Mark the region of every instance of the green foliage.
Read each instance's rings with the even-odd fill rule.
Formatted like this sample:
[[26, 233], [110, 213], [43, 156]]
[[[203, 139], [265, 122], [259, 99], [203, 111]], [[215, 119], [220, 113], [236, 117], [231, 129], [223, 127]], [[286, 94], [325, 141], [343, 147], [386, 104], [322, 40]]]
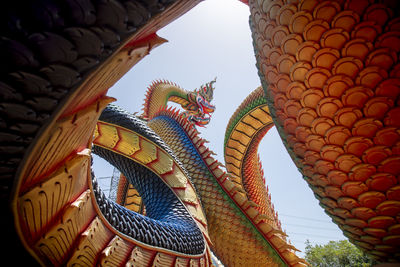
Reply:
[[315, 267], [368, 267], [372, 266], [377, 263], [361, 251], [347, 240], [334, 241], [330, 241], [324, 245], [318, 245], [312, 246], [308, 240], [306, 241], [305, 256], [306, 261], [312, 266]]

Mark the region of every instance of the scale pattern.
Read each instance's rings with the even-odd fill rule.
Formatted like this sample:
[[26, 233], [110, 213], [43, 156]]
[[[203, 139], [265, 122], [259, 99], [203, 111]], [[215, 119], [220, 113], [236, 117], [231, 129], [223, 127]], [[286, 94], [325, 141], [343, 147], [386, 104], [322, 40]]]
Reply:
[[[1, 8], [0, 69], [0, 156], [0, 186], [1, 208], [6, 213], [1, 223], [7, 242], [4, 254], [20, 254], [12, 260], [18, 265], [33, 265], [32, 259], [23, 253], [27, 251], [42, 265], [55, 266], [75, 265], [92, 266], [207, 266], [211, 264], [209, 247], [200, 241], [200, 234], [195, 234], [193, 249], [177, 246], [177, 251], [168, 250], [174, 246], [163, 238], [151, 240], [154, 234], [140, 233], [139, 237], [145, 244], [129, 236], [135, 228], [130, 220], [124, 221], [125, 215], [140, 216], [104, 199], [90, 175], [90, 153], [94, 134], [97, 141], [119, 155], [140, 162], [154, 173], [140, 169], [140, 173], [163, 179], [164, 185], [149, 189], [139, 182], [137, 186], [149, 203], [155, 202], [145, 193], [160, 190], [176, 201], [175, 196], [181, 198], [177, 216], [197, 228], [208, 242], [207, 227], [199, 197], [203, 201], [205, 212], [210, 224], [210, 237], [224, 262], [230, 265], [304, 266], [304, 261], [295, 256], [293, 247], [286, 242], [277, 218], [265, 215], [274, 211], [269, 201], [264, 211], [259, 200], [268, 194], [259, 190], [263, 186], [248, 186], [246, 179], [223, 171], [193, 127], [174, 112], [163, 110], [150, 123], [176, 152], [178, 158], [187, 168], [187, 174], [177, 161], [168, 157], [169, 150], [137, 136], [143, 146], [134, 146], [134, 153], [123, 155], [127, 147], [120, 149], [130, 131], [98, 122], [101, 111], [114, 99], [105, 96], [111, 86], [154, 47], [166, 41], [154, 34], [157, 30], [195, 5], [198, 1], [113, 0], [101, 1], [44, 1], [12, 1]], [[400, 242], [400, 138], [399, 79], [400, 26], [398, 2], [394, 1], [350, 0], [327, 1], [311, 0], [270, 1], [252, 0], [249, 4], [258, 67], [270, 110], [286, 147], [325, 210], [355, 244], [382, 261], [398, 261]], [[248, 156], [244, 157], [242, 174], [260, 177], [253, 143], [249, 142]], [[171, 208], [157, 204], [148, 211], [150, 217], [137, 224], [146, 228], [152, 217], [158, 217], [158, 211]], [[101, 131], [108, 127], [116, 130], [111, 139], [102, 139]], [[261, 130], [252, 137], [257, 143], [266, 130]], [[133, 183], [136, 175], [127, 175]], [[180, 102], [179, 96], [173, 96], [172, 100]]]
[[249, 199], [257, 204], [256, 209], [267, 216], [270, 224], [281, 231], [281, 224], [278, 218], [271, 201], [271, 196], [268, 192], [261, 164], [258, 153], [258, 146], [264, 136], [273, 125], [272, 119], [269, 112], [262, 87], [260, 87], [255, 90], [244, 100], [231, 117], [225, 133], [225, 139], [224, 154], [227, 171], [231, 174], [241, 178], [241, 183]]
[[[136, 162], [122, 153], [117, 153], [109, 147], [101, 147], [102, 143], [96, 140], [100, 139], [101, 133], [95, 135], [93, 153], [97, 154], [121, 171], [138, 192], [146, 206], [146, 217], [128, 210], [108, 199], [101, 193], [98, 187], [94, 186], [97, 203], [107, 220], [119, 231], [139, 241], [151, 246], [160, 247], [181, 253], [194, 255], [203, 253], [205, 249], [205, 242], [201, 232], [188, 211], [179, 199], [163, 180], [159, 178], [157, 173], [152, 171], [142, 162]], [[136, 134], [147, 139], [163, 149], [182, 167], [168, 146], [142, 121], [120, 108], [110, 104], [101, 114], [98, 121], [115, 124], [128, 130], [132, 130]], [[136, 140], [130, 135], [125, 148]], [[169, 161], [161, 156], [161, 151], [157, 156], [159, 161]], [[116, 140], [116, 136], [110, 135], [106, 139]], [[115, 144], [121, 144], [124, 140], [119, 139]], [[155, 161], [144, 159], [147, 164]], [[145, 147], [144, 143], [139, 141], [141, 148]], [[102, 129], [98, 123], [98, 130]]]
[[6, 255], [20, 255], [12, 260], [14, 264], [24, 266], [35, 266], [39, 263], [43, 266], [61, 266], [77, 264], [83, 266], [118, 266], [122, 263], [127, 265], [160, 266], [168, 264], [202, 266], [210, 264], [209, 252], [193, 257], [175, 255], [144, 246], [120, 234], [108, 224], [95, 204], [90, 177], [90, 147], [97, 120], [102, 110], [112, 99], [104, 96], [108, 89], [128, 70], [162, 41], [153, 33], [195, 5], [196, 1], [63, 1], [13, 1], [1, 8], [1, 57], [3, 63], [0, 68], [0, 111], [1, 115], [0, 130], [1, 163], [0, 174], [1, 209], [5, 212], [0, 228], [7, 229], [3, 237], [9, 241], [2, 252]]
[[138, 191], [144, 202], [147, 207], [145, 216], [139, 214], [126, 209], [112, 201], [108, 200], [96, 185], [93, 186], [97, 202], [102, 212], [108, 221], [120, 232], [148, 245], [168, 249], [177, 252], [193, 255], [198, 255], [203, 253], [205, 249], [205, 242], [201, 232], [196, 226], [196, 224], [184, 206], [174, 194], [172, 190], [155, 174], [150, 171], [145, 167], [109, 150], [95, 146], [93, 152], [104, 158], [114, 166], [121, 170]]
[[399, 106], [400, 84], [400, 66], [399, 62], [400, 42], [399, 2], [381, 1], [306, 1], [249, 1], [251, 12], [251, 25], [259, 72], [276, 125], [287, 149], [325, 211], [353, 243], [378, 259], [400, 260], [400, 149], [400, 110]]
[[275, 266], [304, 266], [305, 262], [294, 254], [294, 247], [286, 243], [284, 239], [284, 233], [273, 227], [264, 214], [255, 209], [257, 205], [246, 197], [242, 187], [235, 178], [223, 172], [220, 168], [221, 164], [210, 156], [214, 153], [204, 146], [205, 140], [199, 137], [197, 132], [193, 126], [177, 112], [167, 109], [159, 112], [147, 123], [168, 145], [184, 165], [194, 183], [204, 208], [209, 227], [209, 233], [213, 248], [219, 259], [228, 266], [258, 266], [262, 265]]

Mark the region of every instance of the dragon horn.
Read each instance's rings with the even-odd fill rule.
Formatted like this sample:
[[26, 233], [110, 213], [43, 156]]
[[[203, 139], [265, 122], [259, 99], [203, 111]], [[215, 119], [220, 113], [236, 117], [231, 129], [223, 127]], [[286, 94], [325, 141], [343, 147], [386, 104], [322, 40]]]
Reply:
[[212, 86], [215, 82], [216, 84], [216, 81], [217, 77], [216, 77], [206, 85], [209, 89], [214, 90], [213, 86]]
[[213, 84], [216, 83], [216, 78], [218, 77], [215, 77], [214, 80], [213, 80], [209, 82], [204, 85], [201, 86], [201, 91], [200, 89], [201, 94], [206, 94], [208, 99], [210, 102], [213, 97], [213, 90], [214, 92]]

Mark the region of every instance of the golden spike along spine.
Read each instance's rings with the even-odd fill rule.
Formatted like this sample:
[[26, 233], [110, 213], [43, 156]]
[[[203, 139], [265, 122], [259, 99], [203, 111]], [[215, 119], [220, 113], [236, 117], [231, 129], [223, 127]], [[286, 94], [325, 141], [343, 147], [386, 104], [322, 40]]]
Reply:
[[44, 138], [43, 143], [47, 141], [53, 145], [51, 146], [47, 146], [38, 151], [32, 156], [33, 158], [27, 169], [23, 182], [20, 186], [25, 190], [46, 177], [58, 166], [70, 156], [73, 151], [80, 150], [89, 146], [92, 135], [92, 126], [94, 129], [95, 120], [100, 114], [100, 112], [106, 105], [114, 100], [113, 98], [103, 97], [90, 105], [84, 109], [80, 110], [74, 114], [62, 118], [55, 122], [56, 126], [49, 132], [47, 134], [46, 138]]
[[[14, 219], [19, 237], [23, 241], [23, 245], [37, 258], [39, 252], [25, 239], [30, 237], [23, 225], [19, 225], [22, 220], [37, 220], [33, 216], [37, 216], [40, 212], [22, 219], [21, 207], [28, 202], [26, 194], [32, 193], [43, 185], [54, 181], [63, 175], [54, 174], [64, 167], [79, 154], [84, 153], [86, 148], [90, 148], [94, 125], [105, 101], [104, 96], [109, 88], [129, 69], [148, 53], [156, 45], [163, 41], [154, 34], [157, 30], [195, 5], [198, 1], [177, 1], [169, 5], [154, 17], [147, 11], [143, 11], [150, 16], [142, 19], [144, 23], [139, 29], [133, 28], [127, 29], [124, 21], [121, 29], [112, 29], [109, 33], [118, 40], [105, 54], [101, 51], [93, 53], [89, 58], [82, 56], [80, 41], [72, 45], [76, 40], [65, 40], [73, 51], [73, 57], [68, 59], [68, 67], [56, 59], [54, 43], [42, 40], [46, 47], [46, 55], [41, 62], [35, 62], [36, 69], [43, 71], [41, 80], [45, 82], [46, 90], [43, 90], [43, 99], [50, 99], [43, 102], [51, 106], [32, 111], [34, 117], [40, 112], [46, 119], [45, 123], [37, 123], [41, 126], [32, 134], [33, 140], [22, 159], [15, 177], [15, 187], [8, 189], [4, 198], [11, 199]], [[33, 239], [46, 238], [44, 232], [55, 228], [60, 216], [59, 212], [69, 211], [66, 203], [85, 209], [85, 205], [94, 204], [90, 199], [80, 199], [79, 203], [73, 202], [89, 187], [86, 179], [81, 177], [75, 181], [75, 177], [64, 177], [52, 186], [47, 186], [29, 201], [35, 205], [44, 208], [40, 203], [45, 194], [51, 199], [51, 195], [61, 201], [45, 204], [54, 208], [42, 212], [43, 222], [35, 227], [25, 227], [40, 233]], [[111, 3], [101, 5], [102, 11], [94, 16], [87, 14], [91, 24], [96, 20], [101, 24], [109, 12], [117, 11], [125, 15], [127, 6]], [[96, 27], [82, 28], [83, 32], [92, 32], [101, 45], [103, 51], [102, 45], [110, 36], [101, 36], [94, 33]], [[68, 254], [57, 258], [54, 262], [65, 266]], [[34, 71], [32, 68], [22, 75], [25, 83]], [[38, 34], [44, 29], [53, 26], [39, 23], [37, 30]], [[73, 29], [63, 24], [58, 32], [62, 41], [63, 27], [68, 31]], [[39, 12], [47, 5], [41, 5], [33, 9]], [[41, 265], [49, 263], [47, 259], [39, 258]], [[89, 176], [86, 166], [81, 166], [84, 173]], [[82, 210], [74, 220], [86, 214]], [[75, 15], [66, 13], [61, 16], [70, 17]], [[79, 59], [74, 62], [76, 51]], [[12, 69], [6, 68], [4, 73], [8, 73]], [[29, 107], [29, 103], [21, 103], [25, 107]], [[89, 27], [85, 22], [81, 27]], [[74, 12], [76, 6], [68, 11]], [[60, 194], [65, 188], [67, 193]], [[66, 174], [72, 174], [65, 168]], [[17, 69], [23, 65], [17, 64]], [[68, 184], [72, 180], [74, 185]], [[118, 11], [112, 9], [118, 7]]]
[[63, 258], [68, 255], [74, 248], [80, 234], [92, 220], [95, 216], [95, 212], [93, 208], [89, 190], [87, 190], [65, 210], [63, 215], [58, 222], [54, 223], [52, 228], [49, 229], [37, 242], [34, 247], [38, 254], [50, 261], [53, 265], [60, 266], [65, 259]]
[[[18, 226], [24, 241], [32, 254], [41, 262], [51, 262], [57, 265], [64, 263], [67, 255], [73, 248], [80, 233], [90, 222], [94, 215], [90, 200], [87, 200], [88, 180], [90, 166], [88, 146], [93, 133], [90, 129], [94, 124], [103, 108], [113, 99], [102, 97], [87, 107], [55, 121], [53, 126], [38, 143], [42, 145], [26, 164], [30, 167], [26, 171], [16, 190], [16, 215], [19, 222]], [[69, 233], [68, 236], [61, 236], [61, 232]], [[65, 246], [57, 246], [58, 241]], [[43, 210], [43, 206], [48, 208]]]
[[[198, 136], [198, 131], [188, 134], [194, 146], [197, 148], [200, 155], [209, 155], [203, 161], [210, 173], [214, 175], [217, 182], [226, 193], [236, 204], [246, 218], [258, 229], [265, 239], [270, 241], [272, 245], [284, 258], [290, 266], [301, 266], [305, 264], [304, 260], [300, 259], [292, 252], [290, 246], [286, 246], [286, 241], [282, 240], [281, 232], [273, 227], [265, 221], [265, 217], [253, 208], [258, 205], [247, 198], [241, 185], [235, 181], [235, 177], [227, 174], [216, 165], [215, 160], [207, 153], [207, 149], [204, 145], [204, 140]], [[179, 140], [171, 139], [171, 134], [167, 131], [168, 127], [164, 124], [163, 120], [159, 120], [158, 117], [169, 116], [175, 119], [177, 115], [168, 110], [164, 110], [154, 115], [154, 118], [149, 120], [148, 125], [164, 139], [171, 148], [180, 151], [176, 156], [182, 155], [181, 161], [185, 164], [190, 164], [186, 168], [193, 171], [192, 176], [194, 183], [199, 182], [198, 186], [206, 188], [204, 192], [198, 191], [202, 197], [204, 206], [206, 213], [211, 207], [207, 205], [212, 201], [209, 198], [211, 194], [217, 197], [218, 193], [212, 191], [215, 185], [210, 184], [209, 182], [197, 180], [206, 174], [198, 174], [199, 168], [190, 168], [191, 161], [186, 161], [185, 155], [181, 154], [182, 145], [179, 145]], [[224, 205], [224, 209], [220, 211], [221, 215], [218, 219], [209, 218], [209, 222], [225, 224], [225, 219], [230, 219], [229, 226], [225, 225], [226, 230], [231, 228], [239, 230], [243, 225], [234, 223], [235, 213], [230, 211], [229, 207], [221, 199], [221, 204]], [[216, 234], [213, 230], [222, 226], [213, 225], [209, 227], [210, 233], [215, 249], [222, 249], [220, 246], [225, 238], [222, 234], [229, 234], [220, 232]], [[186, 120], [176, 120], [183, 129], [191, 131], [193, 128], [192, 124]], [[242, 259], [233, 261], [229, 261], [231, 265], [240, 264], [245, 264]], [[254, 253], [259, 253], [259, 249], [263, 250], [261, 245], [256, 249], [250, 249]], [[240, 258], [246, 258], [247, 264], [249, 264], [248, 256], [242, 255]], [[225, 260], [229, 259], [229, 252], [223, 256]], [[268, 254], [262, 254], [258, 257], [265, 258]], [[242, 237], [245, 238], [253, 233], [247, 232], [247, 234]], [[216, 208], [220, 205], [212, 205], [212, 209]], [[269, 264], [272, 264], [272, 261], [265, 259]], [[217, 234], [222, 239], [215, 239]], [[232, 258], [239, 256], [238, 252]], [[208, 216], [216, 216], [209, 213]], [[229, 248], [225, 244], [224, 249]], [[230, 216], [225, 215], [228, 211]], [[232, 240], [237, 240], [237, 237]]]
[[[278, 1], [263, 5], [258, 1], [250, 1], [251, 17], [259, 70], [263, 79], [268, 83], [267, 96], [278, 130], [285, 140], [289, 152], [325, 210], [339, 226], [352, 242], [380, 260], [400, 260], [400, 254], [395, 254], [399, 250], [400, 238], [388, 228], [399, 224], [395, 219], [400, 212], [399, 203], [388, 203], [399, 200], [398, 180], [390, 179], [378, 179], [373, 183], [371, 177], [386, 175], [397, 177], [400, 173], [400, 159], [397, 148], [400, 137], [399, 132], [383, 137], [389, 128], [400, 128], [398, 100], [400, 75], [400, 66], [397, 56], [400, 50], [399, 17], [397, 2], [348, 1], [301, 1], [297, 3], [289, 3]], [[385, 231], [386, 235], [376, 235], [363, 231], [364, 228], [373, 228]], [[392, 206], [391, 212], [382, 211], [380, 204]]]
[[[170, 186], [177, 196], [181, 198], [188, 209], [197, 220], [206, 226], [206, 220], [202, 210], [200, 202], [195, 192], [193, 185], [186, 177], [184, 173], [172, 157], [155, 144], [149, 140], [128, 129], [109, 123], [97, 121], [97, 131], [93, 143], [100, 147], [114, 151], [147, 167], [159, 176], [166, 184]], [[163, 109], [171, 114], [175, 114], [174, 110], [168, 109]], [[194, 209], [192, 203], [196, 204]], [[109, 142], [110, 139], [116, 142]], [[207, 235], [206, 230], [203, 234]]]
[[104, 248], [110, 241], [113, 236], [114, 236], [112, 232], [106, 228], [99, 217], [95, 217], [95, 219], [91, 222], [89, 226], [81, 235], [77, 245], [68, 261], [67, 265], [79, 264], [89, 266], [94, 266], [97, 260], [97, 255], [101, 254]]
[[143, 110], [143, 117], [146, 118], [152, 117], [153, 112], [154, 113], [161, 110], [155, 110], [155, 108], [161, 108], [167, 104], [168, 99], [168, 95], [172, 92], [179, 92], [180, 94], [184, 94], [188, 93], [178, 85], [169, 81], [164, 79], [165, 80], [157, 80], [153, 81], [151, 85], [147, 89], [142, 110]]
[[[81, 154], [64, 163], [62, 167], [49, 176], [49, 178], [39, 186], [31, 189], [20, 197], [20, 210], [21, 214], [25, 214], [24, 219], [22, 222], [24, 230], [28, 233], [28, 243], [33, 242], [39, 238], [43, 233], [44, 229], [49, 226], [49, 225], [54, 218], [59, 216], [67, 203], [75, 199], [85, 191], [88, 187], [86, 176], [86, 171], [90, 163], [88, 155]], [[46, 211], [41, 211], [41, 207], [49, 207]], [[55, 190], [58, 186], [57, 194]]]
[[[26, 215], [27, 222], [25, 231], [29, 231], [33, 237], [29, 242], [34, 244], [35, 253], [41, 258], [51, 262], [55, 265], [61, 265], [66, 261], [77, 263], [84, 259], [87, 264], [96, 260], [94, 254], [99, 254], [103, 248], [112, 237], [110, 233], [110, 226], [104, 226], [96, 221], [95, 216], [97, 210], [93, 208], [92, 197], [89, 193], [87, 178], [89, 175], [89, 150], [85, 149], [74, 155], [72, 159], [68, 159], [63, 165], [48, 177], [44, 183], [40, 184], [40, 188], [34, 186], [27, 192], [20, 197], [21, 209], [26, 211], [20, 213]], [[155, 150], [149, 143], [134, 136], [130, 132], [114, 129], [108, 125], [96, 128], [94, 136], [95, 140], [102, 142], [104, 146], [109, 146], [129, 155], [136, 155], [142, 162], [147, 164], [166, 179], [169, 171], [164, 159], [162, 167], [152, 159], [165, 156], [163, 152]], [[179, 189], [180, 197], [190, 206], [189, 210], [200, 224], [200, 228], [206, 235], [206, 225], [204, 217], [199, 209], [199, 204], [195, 208], [191, 207], [196, 201], [191, 198], [196, 195], [194, 190], [185, 190], [189, 193], [184, 193]], [[99, 114], [93, 110], [99, 111], [99, 103], [95, 103], [72, 117], [74, 122], [81, 126], [82, 132], [88, 126], [80, 122], [80, 118], [85, 118], [89, 115], [94, 116]], [[34, 217], [44, 213], [38, 212], [28, 212], [27, 206], [38, 207], [38, 211], [44, 206], [49, 207], [48, 212], [54, 211], [56, 213], [46, 214], [45, 220]], [[57, 204], [57, 207], [52, 207], [47, 203], [40, 203], [44, 198], [35, 195], [43, 196], [43, 195], [63, 197], [59, 201], [51, 201], [51, 204]], [[67, 117], [60, 121], [60, 125], [69, 125], [71, 118]], [[99, 230], [95, 241], [90, 233]], [[140, 150], [144, 147], [150, 148], [144, 155]], [[31, 223], [35, 221], [42, 221], [43, 225]], [[39, 229], [32, 229], [31, 225], [38, 225]], [[65, 188], [65, 193], [60, 192], [59, 188]], [[65, 206], [72, 201], [71, 208]], [[101, 137], [108, 134], [110, 139]], [[190, 187], [186, 182], [182, 187]], [[153, 251], [146, 248], [142, 248], [146, 251]], [[119, 262], [126, 259], [118, 258]], [[34, 205], [25, 205], [29, 203], [34, 203]], [[65, 258], [70, 254], [72, 258]], [[56, 244], [64, 244], [62, 247]], [[96, 230], [91, 230], [93, 226]], [[205, 261], [200, 259], [195, 261]], [[130, 141], [126, 142], [127, 137]], [[62, 233], [70, 233], [65, 235]]]
[[131, 244], [120, 237], [119, 236], [115, 236], [107, 245], [105, 249], [102, 252], [100, 256], [99, 263], [100, 266], [116, 266], [114, 267], [120, 266], [121, 260], [122, 259], [127, 259], [130, 255], [133, 248], [133, 244]]
[[225, 136], [225, 151], [224, 155], [228, 172], [234, 174], [238, 179], [234, 181], [241, 184], [246, 192], [250, 200], [258, 203], [257, 209], [260, 213], [267, 214], [271, 219], [270, 223], [279, 228], [280, 223], [277, 219], [272, 205], [265, 188], [265, 180], [262, 168], [258, 154], [258, 146], [264, 136], [272, 125], [272, 119], [269, 115], [269, 111], [266, 105], [263, 89], [259, 87], [250, 94], [241, 104], [232, 116], [228, 124]]

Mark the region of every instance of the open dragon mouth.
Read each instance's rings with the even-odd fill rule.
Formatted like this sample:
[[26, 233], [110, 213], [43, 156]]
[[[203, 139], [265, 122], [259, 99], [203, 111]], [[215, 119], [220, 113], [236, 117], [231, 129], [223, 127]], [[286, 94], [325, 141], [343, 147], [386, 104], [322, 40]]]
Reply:
[[192, 115], [190, 117], [189, 115], [189, 120], [190, 120], [196, 124], [198, 126], [204, 127], [206, 125], [210, 122], [211, 116], [202, 116], [204, 117]]
[[198, 106], [201, 112], [205, 114], [209, 114], [213, 112], [214, 112], [215, 108], [216, 107], [209, 102], [210, 101], [205, 100], [202, 96], [198, 95], [196, 99]]
[[182, 106], [184, 110], [183, 115], [185, 117], [195, 125], [203, 127], [209, 123], [211, 118], [211, 113], [215, 112], [215, 106], [210, 103], [213, 98], [213, 83], [215, 83], [215, 78], [214, 80], [201, 87], [200, 89], [188, 93], [187, 96], [188, 103]]
[[196, 98], [197, 106], [198, 104], [198, 109], [194, 112], [188, 112], [188, 119], [194, 123], [195, 125], [203, 127], [209, 123], [211, 118], [211, 114], [209, 113], [213, 113], [215, 109], [215, 105], [214, 107], [210, 102], [206, 100], [200, 95], [199, 94]]
[[185, 117], [191, 122], [198, 126], [203, 127], [209, 123], [211, 119], [211, 115], [209, 114], [207, 114], [207, 115], [198, 111], [196, 112], [191, 112], [187, 111], [182, 113], [182, 115]]

